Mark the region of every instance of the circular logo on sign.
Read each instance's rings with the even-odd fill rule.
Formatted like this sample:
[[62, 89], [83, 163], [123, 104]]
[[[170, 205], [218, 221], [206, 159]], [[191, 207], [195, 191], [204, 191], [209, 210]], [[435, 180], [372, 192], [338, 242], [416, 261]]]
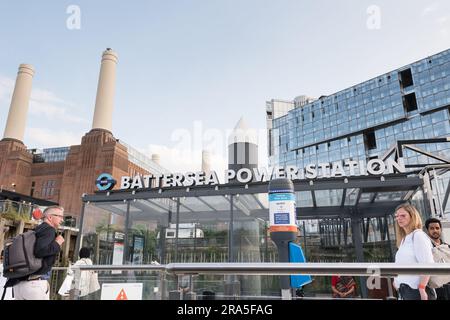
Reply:
[[97, 188], [101, 191], [108, 190], [110, 190], [115, 186], [116, 182], [116, 181], [110, 174], [106, 173], [103, 173], [97, 178], [96, 183]]

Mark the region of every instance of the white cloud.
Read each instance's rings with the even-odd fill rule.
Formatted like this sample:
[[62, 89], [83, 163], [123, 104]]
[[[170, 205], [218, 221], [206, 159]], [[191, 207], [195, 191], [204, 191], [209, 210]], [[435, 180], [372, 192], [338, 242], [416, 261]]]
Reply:
[[68, 105], [73, 105], [73, 104], [66, 102], [62, 99], [56, 96], [53, 92], [46, 90], [36, 88], [32, 90], [31, 100], [32, 99], [39, 101], [43, 101], [55, 103], [60, 103]]
[[2, 102], [7, 102], [10, 98], [11, 95], [12, 97], [12, 93], [14, 86], [14, 80], [11, 79], [0, 75], [0, 101], [2, 105], [4, 103]]
[[[229, 138], [235, 129], [222, 129], [206, 127], [202, 121], [194, 121], [191, 128], [179, 128], [172, 130], [171, 139], [172, 144], [168, 146], [149, 144], [145, 149], [140, 151], [150, 157], [155, 153], [160, 155], [160, 164], [170, 172], [177, 172], [184, 173], [190, 171], [200, 171], [202, 162], [202, 150], [208, 150], [210, 157], [210, 168], [218, 174], [219, 179], [223, 180], [223, 173], [228, 167], [228, 152]], [[266, 148], [267, 138], [267, 131], [263, 129], [256, 130], [252, 129], [258, 146], [259, 167], [267, 167], [267, 152]]]
[[[67, 123], [88, 123], [88, 120], [77, 115], [76, 114], [78, 106], [75, 103], [67, 101], [59, 97], [53, 92], [43, 89], [33, 87], [31, 93], [29, 111], [29, 115], [42, 115], [48, 119], [61, 121]], [[15, 82], [13, 79], [6, 77], [0, 75], [0, 104], [9, 107]]]
[[69, 123], [88, 123], [87, 119], [69, 113], [66, 108], [47, 102], [49, 101], [35, 99], [32, 97], [30, 101], [30, 106], [29, 111], [31, 115], [43, 115], [47, 118], [51, 120], [57, 120]]
[[[143, 153], [151, 157], [152, 154], [159, 154], [160, 158], [160, 165], [167, 169], [170, 172], [177, 172], [184, 173], [190, 171], [201, 171], [202, 155], [202, 150], [193, 150], [185, 148], [172, 148], [165, 146], [150, 144]], [[215, 153], [210, 152], [211, 171], [212, 170], [216, 171], [220, 180], [223, 176], [223, 172], [227, 169], [228, 163], [224, 157]]]
[[86, 123], [89, 121], [86, 119], [78, 116], [74, 114], [71, 114], [77, 106], [73, 103], [62, 99], [57, 96], [53, 92], [37, 88], [32, 90], [30, 101], [30, 114], [37, 115], [43, 115], [49, 119], [54, 120], [58, 120], [70, 123]]
[[441, 17], [436, 20], [438, 24], [442, 26], [443, 25], [444, 25], [448, 22], [450, 21], [450, 17], [448, 16], [444, 16], [442, 17]]
[[429, 16], [433, 23], [437, 24], [439, 32], [441, 36], [441, 37], [446, 38], [449, 36], [450, 32], [450, 15], [441, 15], [446, 11], [440, 7], [438, 3], [433, 3], [423, 9], [421, 15], [422, 17]]
[[436, 11], [437, 11], [438, 7], [438, 4], [436, 3], [434, 3], [424, 8], [422, 12], [422, 16], [425, 16], [430, 14]]
[[438, 23], [440, 30], [441, 35], [445, 38], [446, 37], [449, 35], [450, 25], [450, 15], [446, 15], [448, 16], [442, 16], [436, 19], [437, 24]]
[[27, 128], [25, 135], [25, 139], [29, 146], [37, 146], [40, 148], [58, 147], [74, 145], [78, 145], [81, 141], [81, 137], [80, 133], [76, 133], [67, 131], [57, 131], [44, 128], [33, 128]]

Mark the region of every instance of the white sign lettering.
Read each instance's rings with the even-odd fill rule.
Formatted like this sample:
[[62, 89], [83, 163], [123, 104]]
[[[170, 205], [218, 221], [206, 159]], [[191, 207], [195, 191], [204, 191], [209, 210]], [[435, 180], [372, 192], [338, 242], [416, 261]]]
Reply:
[[[367, 164], [363, 161], [341, 161], [330, 163], [309, 164], [302, 168], [294, 166], [267, 168], [242, 168], [236, 171], [229, 169], [225, 171], [224, 178], [224, 184], [235, 181], [244, 184], [251, 182], [262, 182], [280, 178], [287, 178], [293, 180], [298, 180], [355, 176], [368, 175], [380, 175], [406, 172], [405, 166], [403, 158], [400, 158], [396, 161], [391, 159], [384, 161], [380, 159], [371, 159]], [[121, 176], [120, 189], [162, 188], [179, 187], [186, 187], [206, 185], [214, 185], [221, 184], [215, 171], [208, 172], [188, 172], [184, 174], [179, 173], [171, 174], [137, 175], [133, 177], [127, 176]]]

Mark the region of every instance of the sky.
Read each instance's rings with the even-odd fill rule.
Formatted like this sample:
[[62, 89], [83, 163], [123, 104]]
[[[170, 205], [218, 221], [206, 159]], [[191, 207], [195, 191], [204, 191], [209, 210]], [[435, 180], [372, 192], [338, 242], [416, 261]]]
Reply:
[[450, 0], [349, 1], [249, 0], [85, 1], [65, 0], [32, 1], [0, 1], [0, 130], [3, 134], [18, 67], [22, 63], [33, 64], [35, 71], [24, 142], [28, 148], [43, 148], [80, 144], [82, 136], [91, 129], [102, 52], [109, 46], [119, 55], [112, 131], [115, 137], [150, 156], [153, 152], [160, 154], [162, 165], [172, 172], [200, 170], [202, 148], [210, 151], [213, 169], [220, 171], [226, 167], [227, 137], [242, 116], [258, 137], [260, 166], [267, 165], [265, 102], [274, 99], [291, 100], [302, 94], [314, 97], [328, 95], [446, 49], [450, 48]]

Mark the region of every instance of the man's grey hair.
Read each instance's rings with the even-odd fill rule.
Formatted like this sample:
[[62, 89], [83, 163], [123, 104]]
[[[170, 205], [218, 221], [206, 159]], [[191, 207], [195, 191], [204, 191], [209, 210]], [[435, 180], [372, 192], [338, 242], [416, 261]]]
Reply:
[[43, 212], [43, 217], [46, 218], [50, 215], [54, 213], [54, 211], [60, 211], [64, 212], [64, 208], [60, 206], [55, 205], [53, 206], [47, 207]]

